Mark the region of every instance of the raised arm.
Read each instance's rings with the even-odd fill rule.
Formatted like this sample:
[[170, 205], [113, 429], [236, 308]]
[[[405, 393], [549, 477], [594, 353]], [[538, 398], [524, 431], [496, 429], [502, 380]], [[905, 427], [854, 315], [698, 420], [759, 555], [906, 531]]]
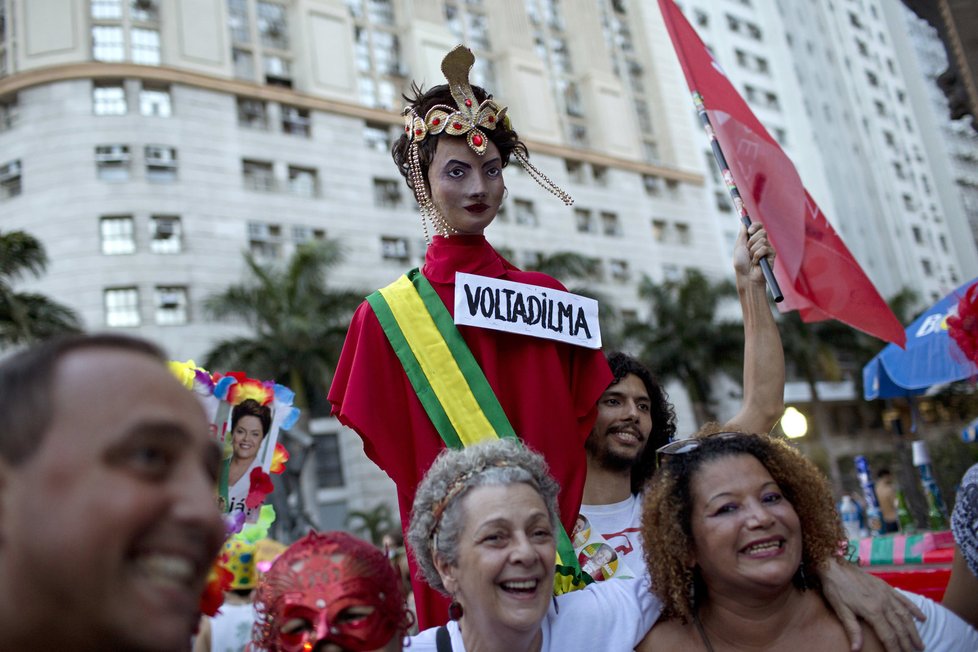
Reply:
[[734, 261], [737, 288], [742, 309], [745, 336], [743, 382], [743, 404], [741, 410], [726, 424], [751, 433], [768, 433], [777, 423], [784, 411], [783, 401], [785, 378], [784, 354], [779, 332], [767, 299], [764, 277], [759, 265], [761, 258], [768, 257], [772, 262], [775, 254], [760, 223], [755, 222], [747, 229], [741, 229], [735, 246]]

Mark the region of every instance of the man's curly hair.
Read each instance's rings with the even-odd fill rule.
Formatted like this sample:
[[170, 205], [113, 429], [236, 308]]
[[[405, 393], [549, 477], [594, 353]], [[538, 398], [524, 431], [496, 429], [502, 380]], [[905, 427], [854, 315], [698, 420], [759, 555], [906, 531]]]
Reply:
[[674, 409], [665, 390], [649, 369], [635, 358], [621, 352], [614, 352], [606, 356], [614, 378], [612, 385], [617, 383], [630, 374], [634, 375], [642, 381], [650, 399], [650, 414], [652, 422], [652, 430], [641, 456], [632, 467], [631, 476], [631, 493], [639, 494], [648, 480], [654, 473], [656, 466], [656, 450], [671, 441], [676, 432], [676, 417]]
[[[455, 107], [456, 103], [447, 84], [438, 85], [426, 90], [412, 82], [411, 95], [403, 95], [404, 99], [422, 120], [433, 106], [440, 104]], [[507, 166], [513, 153], [519, 151], [523, 156], [528, 157], [527, 148], [511, 125], [510, 120], [502, 120], [494, 129], [482, 129], [482, 131], [499, 149], [503, 167]], [[410, 142], [404, 133], [393, 143], [391, 151], [393, 159], [409, 188], [413, 188], [410, 172], [409, 150]], [[428, 136], [418, 144], [419, 161], [422, 173], [427, 180], [429, 167], [436, 151], [438, 141], [444, 137], [455, 137], [444, 133]], [[476, 99], [479, 103], [492, 96], [482, 87], [471, 85]]]
[[755, 457], [768, 471], [798, 515], [802, 534], [802, 572], [796, 574], [792, 581], [798, 589], [819, 588], [816, 571], [820, 563], [839, 554], [845, 536], [835, 510], [832, 494], [827, 481], [817, 467], [784, 441], [764, 435], [742, 433], [733, 437], [716, 437], [724, 428], [716, 424], [708, 424], [693, 436], [701, 441], [698, 447], [684, 454], [667, 456], [645, 489], [642, 518], [645, 559], [655, 591], [663, 602], [663, 616], [688, 622], [696, 609], [693, 595], [703, 597], [708, 590], [695, 567], [690, 567], [691, 553], [694, 549], [691, 522], [693, 499], [691, 489], [692, 480], [703, 464], [727, 457], [749, 455]]

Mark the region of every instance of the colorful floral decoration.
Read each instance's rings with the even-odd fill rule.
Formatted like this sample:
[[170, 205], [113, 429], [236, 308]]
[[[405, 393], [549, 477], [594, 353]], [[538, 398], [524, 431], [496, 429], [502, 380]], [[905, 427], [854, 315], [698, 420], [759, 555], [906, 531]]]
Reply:
[[288, 461], [290, 457], [288, 452], [281, 443], [276, 443], [273, 455], [273, 458], [270, 469], [270, 473], [278, 475], [283, 473], [285, 469], [285, 465]]
[[248, 495], [245, 502], [246, 507], [250, 509], [255, 509], [262, 505], [266, 496], [272, 492], [274, 488], [269, 474], [259, 467], [255, 467], [250, 474], [250, 486]]
[[215, 561], [210, 570], [207, 582], [199, 604], [200, 612], [211, 617], [217, 614], [224, 600], [224, 593], [230, 589], [234, 576], [232, 572], [223, 566], [225, 562], [223, 555]]
[[948, 334], [953, 339], [969, 361], [978, 365], [978, 282], [966, 289], [957, 306], [957, 314], [947, 317]]
[[[200, 397], [212, 421], [212, 431], [220, 435], [213, 420], [219, 404], [223, 402], [235, 406], [247, 399], [253, 399], [263, 405], [271, 405], [279, 430], [288, 430], [297, 422], [300, 412], [293, 404], [295, 395], [289, 388], [272, 382], [253, 379], [240, 372], [210, 373], [191, 360], [185, 362], [169, 361], [169, 369], [182, 385]], [[249, 492], [245, 502], [249, 509], [261, 507], [257, 523], [246, 523], [246, 511], [238, 510], [224, 515], [227, 537], [237, 536], [253, 543], [265, 538], [275, 518], [275, 509], [270, 505], [261, 505], [273, 489], [271, 478], [260, 466], [251, 470]], [[222, 556], [216, 559], [209, 572], [207, 584], [202, 594], [199, 606], [201, 612], [209, 616], [216, 615], [223, 603], [225, 591], [230, 590], [234, 575], [226, 566], [227, 560]], [[276, 442], [270, 467], [271, 473], [283, 474], [290, 455], [281, 442]], [[225, 440], [225, 447], [231, 444]]]

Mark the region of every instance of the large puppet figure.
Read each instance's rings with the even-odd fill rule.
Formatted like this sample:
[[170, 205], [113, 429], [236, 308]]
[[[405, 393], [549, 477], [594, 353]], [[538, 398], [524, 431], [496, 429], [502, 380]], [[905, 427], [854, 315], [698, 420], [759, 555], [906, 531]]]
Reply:
[[[482, 235], [496, 216], [505, 195], [503, 170], [514, 157], [539, 184], [569, 205], [572, 200], [533, 166], [505, 110], [482, 88], [469, 85], [468, 74], [475, 57], [461, 45], [445, 56], [441, 68], [448, 82], [424, 92], [415, 86], [414, 97], [404, 110], [405, 132], [392, 147], [393, 158], [419, 203], [426, 237], [429, 222], [434, 230], [421, 270], [414, 270], [369, 297], [355, 312], [328, 396], [337, 419], [362, 435], [367, 455], [396, 481], [403, 524], [407, 524], [416, 486], [443, 446], [463, 446], [488, 438], [514, 435], [544, 455], [561, 487], [560, 510], [565, 530], [571, 531], [581, 498], [586, 471], [584, 443], [594, 421], [596, 401], [613, 379], [601, 351], [561, 341], [455, 323], [456, 272], [547, 290], [565, 290], [558, 281], [542, 273], [521, 271], [504, 259]], [[446, 602], [419, 582], [414, 584], [419, 620], [423, 628], [446, 621]], [[565, 550], [574, 551], [564, 535]]]

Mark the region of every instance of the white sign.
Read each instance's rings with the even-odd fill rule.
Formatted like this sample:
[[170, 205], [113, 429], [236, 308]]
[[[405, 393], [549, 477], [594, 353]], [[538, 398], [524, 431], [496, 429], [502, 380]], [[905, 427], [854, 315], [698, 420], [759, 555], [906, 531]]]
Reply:
[[592, 299], [555, 289], [458, 272], [456, 278], [454, 317], [456, 325], [466, 325], [555, 340], [594, 349], [602, 347], [598, 317], [598, 302]]

